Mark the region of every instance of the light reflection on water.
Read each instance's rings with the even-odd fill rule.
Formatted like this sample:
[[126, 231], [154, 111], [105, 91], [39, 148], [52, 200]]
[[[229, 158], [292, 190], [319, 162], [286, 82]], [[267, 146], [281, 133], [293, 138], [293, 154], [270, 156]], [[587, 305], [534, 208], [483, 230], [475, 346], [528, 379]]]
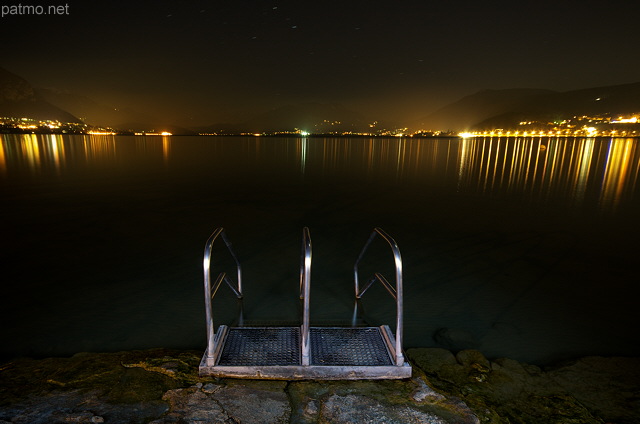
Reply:
[[[397, 239], [406, 261], [406, 341], [408, 346], [434, 346], [433, 334], [440, 328], [461, 329], [473, 335], [487, 354], [537, 361], [565, 354], [624, 352], [632, 342], [623, 327], [639, 321], [635, 309], [622, 307], [636, 294], [629, 259], [637, 229], [639, 154], [638, 139], [526, 137], [511, 138], [429, 139], [206, 137], [147, 137], [32, 135], [0, 135], [0, 186], [4, 206], [0, 215], [6, 227], [1, 251], [3, 274], [16, 277], [3, 285], [5, 295], [0, 306], [17, 317], [18, 324], [5, 331], [2, 354], [66, 354], [81, 350], [110, 350], [164, 346], [201, 348], [204, 339], [200, 265], [203, 243], [214, 228], [223, 225], [240, 252], [247, 280], [246, 318], [296, 320], [295, 282], [300, 228], [308, 224], [314, 244], [312, 319], [352, 318], [349, 282], [352, 263], [373, 226], [381, 226]], [[384, 294], [373, 294], [369, 312], [390, 307]], [[219, 313], [233, 315], [234, 302], [219, 306]], [[611, 339], [605, 342], [591, 336], [599, 331]]]
[[537, 138], [493, 139], [463, 139], [459, 167], [461, 185], [472, 186], [484, 194], [496, 192], [517, 193], [542, 201], [553, 195], [563, 195], [579, 206], [584, 201], [588, 190], [592, 187], [598, 192], [599, 204], [603, 210], [614, 210], [625, 197], [633, 196], [636, 189], [639, 171], [639, 155], [636, 139], [605, 139], [583, 138], [574, 139], [558, 138]]
[[[551, 196], [569, 198], [573, 204], [580, 205], [589, 191], [596, 192], [602, 210], [615, 210], [621, 201], [634, 195], [640, 173], [638, 139], [525, 137], [495, 137], [463, 139], [375, 139], [315, 138], [275, 139], [252, 137], [250, 138], [210, 139], [214, 152], [232, 148], [227, 143], [237, 144], [246, 160], [261, 166], [284, 167], [293, 175], [297, 166], [300, 176], [314, 178], [336, 175], [359, 179], [369, 179], [428, 184], [450, 189], [455, 185], [455, 189], [484, 195], [519, 194], [536, 201], [543, 201]], [[124, 160], [153, 160], [166, 167], [174, 160], [181, 161], [180, 157], [172, 158], [172, 145], [184, 143], [183, 139], [176, 137], [138, 137], [37, 135], [2, 135], [0, 149], [0, 168], [4, 177], [19, 176], [25, 171], [41, 174], [53, 170], [56, 175], [78, 166], [80, 156], [87, 166], [108, 165], [113, 166]], [[208, 158], [213, 166], [228, 167], [223, 154]]]
[[[551, 196], [569, 198], [574, 205], [581, 205], [589, 191], [596, 191], [602, 210], [613, 210], [624, 200], [634, 196], [640, 172], [639, 152], [637, 139], [556, 138], [542, 137], [447, 139], [361, 139], [327, 138], [269, 139], [253, 137], [209, 140], [221, 154], [210, 158], [211, 165], [226, 168], [224, 152], [218, 149], [238, 150], [223, 144], [234, 142], [243, 148], [244, 160], [262, 167], [267, 165], [288, 167], [291, 174], [295, 173], [293, 165], [297, 164], [300, 176], [311, 178], [334, 175], [363, 179], [428, 184], [444, 188], [475, 192], [482, 195], [509, 194], [515, 193], [536, 201], [544, 201]], [[185, 142], [177, 137], [152, 137], [118, 138], [114, 136], [24, 135], [2, 135], [0, 153], [0, 168], [4, 176], [20, 175], [26, 171], [39, 174], [52, 170], [58, 175], [69, 167], [76, 167], [80, 156], [87, 166], [115, 165], [122, 161], [152, 160], [167, 167], [172, 160], [172, 144]]]

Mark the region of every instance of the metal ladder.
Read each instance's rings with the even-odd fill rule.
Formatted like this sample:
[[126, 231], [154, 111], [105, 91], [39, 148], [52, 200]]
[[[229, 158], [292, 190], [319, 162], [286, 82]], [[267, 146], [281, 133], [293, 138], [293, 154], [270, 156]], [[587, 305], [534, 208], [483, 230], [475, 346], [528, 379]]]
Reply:
[[[215, 333], [213, 318], [212, 300], [223, 283], [229, 287], [238, 299], [242, 299], [242, 269], [223, 228], [216, 229], [206, 242], [203, 262], [207, 337], [207, 347], [199, 367], [199, 375], [205, 376], [262, 379], [283, 379], [287, 380], [310, 379], [326, 380], [385, 379], [401, 379], [411, 377], [411, 367], [405, 360], [402, 349], [403, 299], [402, 261], [399, 249], [394, 239], [380, 228], [374, 229], [354, 265], [355, 297], [359, 300], [374, 282], [379, 281], [396, 301], [397, 310], [395, 336], [387, 325], [376, 327], [310, 327], [309, 307], [312, 248], [309, 230], [306, 226], [303, 230], [300, 275], [300, 298], [302, 302], [302, 322], [301, 326], [261, 327], [238, 326], [232, 327], [221, 325]], [[373, 240], [379, 236], [391, 246], [395, 265], [395, 288], [381, 273], [375, 273], [362, 288], [358, 273], [360, 263]], [[236, 283], [224, 272], [220, 272], [212, 284], [211, 279], [211, 259], [213, 246], [218, 237], [224, 242], [236, 265]]]

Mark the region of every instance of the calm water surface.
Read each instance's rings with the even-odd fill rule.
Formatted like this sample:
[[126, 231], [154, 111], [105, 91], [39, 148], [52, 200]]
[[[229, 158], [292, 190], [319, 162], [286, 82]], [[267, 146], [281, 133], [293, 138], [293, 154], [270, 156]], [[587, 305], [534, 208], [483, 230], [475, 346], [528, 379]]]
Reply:
[[[0, 135], [0, 192], [2, 227], [0, 304], [4, 317], [0, 341], [0, 355], [66, 355], [78, 352], [163, 347], [205, 349], [205, 336], [201, 262], [205, 240], [216, 227], [224, 226], [243, 265], [245, 293], [244, 318], [251, 321], [297, 322], [299, 311], [297, 292], [301, 227], [310, 227], [314, 250], [312, 277], [312, 321], [320, 324], [349, 322], [353, 310], [352, 265], [374, 226], [381, 226], [398, 241], [405, 263], [405, 346], [476, 347], [491, 357], [504, 356], [537, 363], [583, 354], [639, 355], [637, 329], [640, 322], [637, 262], [640, 207], [640, 149], [637, 139], [571, 138], [382, 139], [353, 138], [145, 137], [30, 135]], [[394, 302], [377, 286], [363, 299], [364, 317], [370, 324], [394, 323]], [[362, 272], [384, 271], [391, 278], [391, 257], [385, 245], [374, 246]], [[232, 323], [238, 308], [231, 295], [221, 291], [215, 302], [217, 323]], [[434, 335], [455, 334], [454, 343]]]

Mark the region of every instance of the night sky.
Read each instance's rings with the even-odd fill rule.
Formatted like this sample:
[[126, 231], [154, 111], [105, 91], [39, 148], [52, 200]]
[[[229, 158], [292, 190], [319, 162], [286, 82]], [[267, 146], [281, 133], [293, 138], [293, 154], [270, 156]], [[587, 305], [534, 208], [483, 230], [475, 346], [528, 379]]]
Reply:
[[[0, 66], [27, 79], [33, 86], [70, 91], [118, 108], [134, 108], [178, 125], [203, 125], [224, 122], [238, 122], [275, 107], [304, 102], [338, 103], [371, 117], [406, 122], [417, 119], [464, 96], [485, 89], [520, 88], [546, 88], [562, 91], [640, 81], [640, 64], [637, 2], [593, 1], [524, 1], [502, 2], [478, 1], [249, 1], [245, 0], [166, 2], [65, 1], [36, 3], [70, 6], [65, 16], [5, 16], [0, 19], [0, 36], [3, 46]], [[17, 5], [11, 0], [4, 0], [1, 5]]]

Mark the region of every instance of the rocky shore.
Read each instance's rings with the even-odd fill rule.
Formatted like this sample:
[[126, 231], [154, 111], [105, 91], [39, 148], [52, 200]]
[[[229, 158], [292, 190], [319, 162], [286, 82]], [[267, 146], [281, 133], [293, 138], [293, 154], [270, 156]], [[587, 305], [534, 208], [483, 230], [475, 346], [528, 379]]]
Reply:
[[627, 424], [640, 423], [640, 358], [604, 357], [586, 357], [545, 369], [508, 359], [489, 360], [476, 350], [464, 350], [455, 354], [443, 348], [408, 349], [407, 355], [413, 366], [413, 377], [407, 380], [393, 381], [265, 381], [201, 378], [196, 374], [201, 352], [158, 349], [115, 353], [79, 353], [70, 358], [18, 359], [0, 365], [0, 424], [113, 423], [372, 423], [533, 423]]

